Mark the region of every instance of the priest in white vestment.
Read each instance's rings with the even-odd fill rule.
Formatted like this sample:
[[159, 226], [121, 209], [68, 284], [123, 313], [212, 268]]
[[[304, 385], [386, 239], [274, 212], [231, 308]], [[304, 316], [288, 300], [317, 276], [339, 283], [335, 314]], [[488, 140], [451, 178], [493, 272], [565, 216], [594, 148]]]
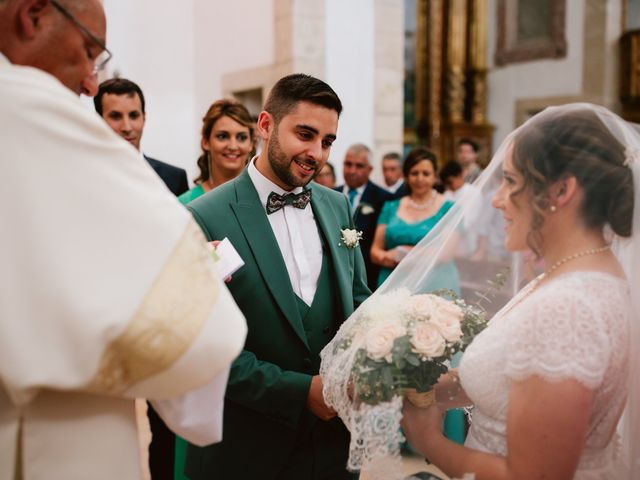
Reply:
[[96, 58], [104, 46], [104, 14], [98, 0], [0, 0], [0, 148], [3, 170], [0, 179], [0, 266], [0, 479], [135, 479], [141, 475], [133, 398], [150, 398], [168, 426], [190, 441], [203, 445], [221, 440], [222, 403], [229, 365], [242, 348], [246, 332], [244, 318], [216, 273], [201, 231], [134, 148], [115, 134], [94, 112], [82, 105], [77, 95], [95, 80]]

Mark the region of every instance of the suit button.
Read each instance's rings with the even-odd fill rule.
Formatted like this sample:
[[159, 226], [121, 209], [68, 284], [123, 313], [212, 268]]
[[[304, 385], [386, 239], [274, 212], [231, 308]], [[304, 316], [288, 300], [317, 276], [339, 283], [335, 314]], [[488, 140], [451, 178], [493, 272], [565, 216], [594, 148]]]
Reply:
[[331, 330], [331, 326], [327, 326], [323, 328], [323, 333], [329, 333]]
[[307, 358], [306, 357], [303, 361], [303, 364], [305, 368], [311, 368], [312, 364], [312, 363], [311, 359]]

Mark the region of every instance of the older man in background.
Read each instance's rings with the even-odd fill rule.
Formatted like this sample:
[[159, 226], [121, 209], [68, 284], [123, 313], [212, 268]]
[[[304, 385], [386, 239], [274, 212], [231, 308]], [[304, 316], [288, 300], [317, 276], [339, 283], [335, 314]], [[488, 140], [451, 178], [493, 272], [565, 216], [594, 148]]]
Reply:
[[389, 152], [382, 156], [382, 168], [385, 185], [385, 189], [391, 193], [398, 195], [399, 190], [403, 190], [405, 194], [407, 189], [404, 189], [404, 180], [402, 168], [402, 157], [396, 152]]
[[367, 284], [372, 291], [376, 288], [379, 268], [371, 262], [370, 253], [378, 218], [384, 202], [393, 198], [390, 193], [370, 180], [370, 175], [373, 169], [370, 159], [372, 154], [371, 150], [364, 144], [353, 144], [346, 152], [343, 164], [343, 172], [345, 184], [334, 189], [342, 192], [348, 197], [353, 214], [356, 229], [362, 232], [361, 249], [363, 254], [367, 276]]
[[105, 16], [100, 0], [0, 0], [0, 134], [4, 170], [0, 182], [0, 212], [5, 226], [0, 241], [0, 425], [0, 479], [138, 479], [141, 473], [133, 398], [142, 397], [156, 399], [154, 404], [169, 426], [185, 438], [202, 445], [220, 440], [222, 400], [229, 366], [242, 347], [246, 332], [245, 320], [216, 273], [201, 232], [132, 147], [121, 140], [78, 100], [79, 93], [95, 94], [97, 73], [111, 57], [105, 46]]

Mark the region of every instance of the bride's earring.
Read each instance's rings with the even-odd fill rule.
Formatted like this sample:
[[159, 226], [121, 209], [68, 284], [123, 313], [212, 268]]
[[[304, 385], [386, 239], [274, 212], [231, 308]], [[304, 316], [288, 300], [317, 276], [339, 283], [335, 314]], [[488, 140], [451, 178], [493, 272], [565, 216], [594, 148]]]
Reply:
[[555, 205], [551, 205], [550, 207], [550, 211], [553, 213], [555, 213], [557, 209]]

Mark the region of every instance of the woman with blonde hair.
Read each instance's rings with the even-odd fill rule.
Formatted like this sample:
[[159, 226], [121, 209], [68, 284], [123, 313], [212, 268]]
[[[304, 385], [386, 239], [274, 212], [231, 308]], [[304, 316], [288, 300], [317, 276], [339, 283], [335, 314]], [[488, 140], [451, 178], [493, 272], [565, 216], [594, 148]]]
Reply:
[[212, 103], [203, 119], [203, 124], [201, 134], [201, 144], [202, 152], [197, 162], [200, 172], [195, 179], [196, 187], [181, 195], [178, 199], [185, 204], [239, 175], [255, 152], [253, 120], [245, 106], [233, 99], [222, 99]]

